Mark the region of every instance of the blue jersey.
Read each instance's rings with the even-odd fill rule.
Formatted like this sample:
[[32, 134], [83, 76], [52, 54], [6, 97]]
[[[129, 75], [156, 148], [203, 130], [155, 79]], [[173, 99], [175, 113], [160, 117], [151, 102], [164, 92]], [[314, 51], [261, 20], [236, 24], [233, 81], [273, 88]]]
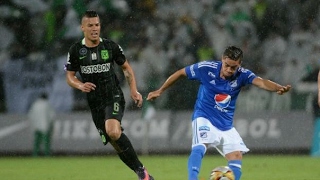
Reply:
[[247, 69], [239, 67], [235, 74], [230, 78], [226, 80], [220, 77], [220, 73], [222, 62], [220, 61], [203, 61], [186, 67], [185, 69], [188, 79], [193, 80], [197, 80], [201, 83], [198, 92], [197, 99], [195, 104], [194, 111], [192, 119], [196, 118], [201, 117], [207, 118], [214, 126], [221, 130], [230, 130], [233, 126], [233, 120], [235, 109], [236, 101], [242, 87], [248, 84], [252, 84], [253, 79], [257, 77], [254, 73]]

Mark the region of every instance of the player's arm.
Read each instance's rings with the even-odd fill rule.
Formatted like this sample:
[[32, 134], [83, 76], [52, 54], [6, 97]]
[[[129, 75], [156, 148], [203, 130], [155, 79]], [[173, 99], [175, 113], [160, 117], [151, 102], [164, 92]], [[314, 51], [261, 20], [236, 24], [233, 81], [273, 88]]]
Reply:
[[291, 85], [289, 85], [283, 86], [270, 80], [264, 79], [260, 77], [257, 77], [253, 79], [252, 84], [258, 87], [269, 91], [276, 92], [277, 92], [277, 94], [281, 95], [287, 92], [291, 89]]
[[125, 62], [121, 67], [124, 73], [124, 75], [127, 81], [130, 88], [131, 96], [132, 99], [134, 100], [138, 107], [141, 107], [143, 102], [141, 94], [138, 92], [136, 82], [135, 76], [132, 68], [128, 62], [127, 59]]
[[181, 69], [177, 71], [170, 76], [168, 78], [158, 90], [151, 92], [148, 94], [147, 100], [153, 100], [160, 96], [163, 92], [176, 82], [176, 81], [182, 77], [186, 77], [187, 75], [185, 71], [185, 68], [184, 68], [182, 69]]
[[66, 74], [66, 80], [68, 85], [74, 88], [81, 90], [82, 92], [86, 92], [87, 93], [93, 91], [91, 90], [95, 90], [96, 86], [96, 85], [90, 82], [86, 82], [84, 83], [79, 80], [76, 76], [76, 72], [74, 71], [67, 71]]

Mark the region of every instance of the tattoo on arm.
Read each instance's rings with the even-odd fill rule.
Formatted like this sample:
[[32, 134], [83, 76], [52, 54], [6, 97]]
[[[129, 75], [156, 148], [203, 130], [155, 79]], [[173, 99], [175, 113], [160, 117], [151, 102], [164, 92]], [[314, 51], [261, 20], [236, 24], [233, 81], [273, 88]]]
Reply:
[[132, 75], [129, 71], [125, 70], [124, 73], [124, 75], [129, 85], [130, 86], [132, 82]]

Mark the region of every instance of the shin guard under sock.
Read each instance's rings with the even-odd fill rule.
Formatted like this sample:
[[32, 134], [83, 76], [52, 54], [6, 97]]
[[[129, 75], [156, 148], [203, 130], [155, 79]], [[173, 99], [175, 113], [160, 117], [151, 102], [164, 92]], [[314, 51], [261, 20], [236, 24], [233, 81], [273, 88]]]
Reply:
[[135, 167], [134, 167], [133, 163], [128, 160], [125, 155], [125, 152], [121, 152], [119, 153], [118, 154], [118, 155], [122, 161], [123, 162], [132, 170], [135, 171]]
[[204, 145], [198, 145], [193, 147], [190, 155], [188, 161], [188, 179], [191, 180], [198, 180], [198, 175], [201, 167], [202, 159], [206, 151], [206, 146]]
[[241, 170], [242, 162], [241, 160], [230, 160], [229, 162], [228, 160], [228, 165], [232, 170], [234, 174], [235, 178], [235, 180], [240, 180], [242, 174]]
[[138, 158], [136, 153], [130, 141], [127, 136], [123, 133], [122, 133], [119, 139], [114, 142], [119, 146], [119, 147], [121, 150], [120, 154], [119, 152], [118, 154], [120, 158], [128, 167], [134, 171], [135, 171], [139, 168], [143, 167], [143, 165]]

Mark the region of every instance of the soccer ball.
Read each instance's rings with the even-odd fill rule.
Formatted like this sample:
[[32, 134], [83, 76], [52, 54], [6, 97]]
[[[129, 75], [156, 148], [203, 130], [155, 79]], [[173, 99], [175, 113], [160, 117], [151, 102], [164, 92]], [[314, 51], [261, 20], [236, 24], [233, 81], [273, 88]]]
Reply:
[[209, 180], [232, 180], [236, 179], [234, 177], [233, 171], [227, 166], [220, 166], [215, 168], [211, 171], [210, 178]]

